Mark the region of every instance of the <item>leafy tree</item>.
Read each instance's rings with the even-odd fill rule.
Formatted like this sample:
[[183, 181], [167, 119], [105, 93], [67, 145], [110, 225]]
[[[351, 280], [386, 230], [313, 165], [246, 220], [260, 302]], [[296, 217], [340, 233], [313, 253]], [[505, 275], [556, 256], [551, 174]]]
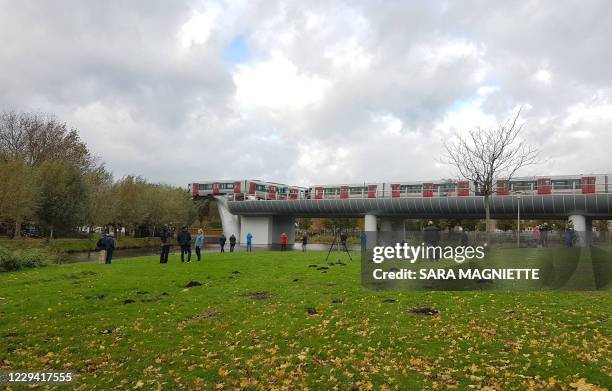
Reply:
[[38, 220], [47, 230], [48, 236], [51, 240], [58, 231], [62, 232], [74, 229], [77, 225], [84, 224], [86, 217], [86, 209], [88, 202], [87, 188], [79, 168], [67, 161], [60, 161], [51, 160], [43, 162], [40, 166], [39, 182], [40, 186], [40, 200], [38, 212]]
[[312, 219], [310, 218], [299, 218], [295, 220], [297, 224], [299, 229], [303, 231], [307, 231], [310, 230], [312, 223]]
[[113, 182], [112, 174], [105, 169], [104, 166], [99, 166], [85, 174], [83, 178], [88, 196], [87, 200], [85, 222], [90, 228], [107, 225], [112, 222], [114, 214], [115, 202], [112, 196]]
[[353, 229], [358, 228], [357, 219], [353, 218], [324, 218], [322, 224], [324, 228], [329, 229]]
[[24, 220], [30, 219], [34, 217], [38, 206], [38, 194], [36, 174], [35, 170], [31, 167], [27, 165], [21, 160], [12, 159], [7, 161], [0, 161], [0, 194], [0, 218], [10, 220], [14, 222], [15, 230], [15, 237], [20, 237], [21, 233], [21, 226]]

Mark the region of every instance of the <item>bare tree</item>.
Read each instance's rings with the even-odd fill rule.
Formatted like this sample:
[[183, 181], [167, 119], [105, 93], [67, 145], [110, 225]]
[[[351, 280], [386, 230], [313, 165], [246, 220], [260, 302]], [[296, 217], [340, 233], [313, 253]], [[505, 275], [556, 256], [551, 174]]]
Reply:
[[30, 165], [37, 166], [47, 160], [66, 160], [76, 165], [83, 170], [91, 169], [94, 165], [94, 160], [90, 154], [85, 143], [81, 140], [76, 129], [69, 129], [66, 124], [60, 121], [52, 114], [38, 113], [19, 113], [12, 111], [0, 113], [0, 159], [4, 160], [15, 159], [22, 159]]
[[528, 145], [520, 136], [523, 124], [517, 124], [522, 110], [519, 109], [516, 115], [500, 124], [495, 128], [484, 129], [479, 127], [469, 130], [465, 135], [457, 134], [454, 139], [444, 142], [446, 153], [446, 162], [456, 167], [461, 177], [471, 181], [476, 185], [478, 193], [484, 196], [486, 225], [487, 232], [491, 231], [490, 210], [490, 197], [495, 189], [495, 179], [512, 179], [519, 169], [536, 163], [539, 150]]

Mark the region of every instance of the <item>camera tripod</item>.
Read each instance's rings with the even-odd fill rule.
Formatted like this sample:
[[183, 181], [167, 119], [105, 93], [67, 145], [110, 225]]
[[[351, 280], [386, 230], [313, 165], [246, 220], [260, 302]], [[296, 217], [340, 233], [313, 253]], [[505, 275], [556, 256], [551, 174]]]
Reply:
[[352, 262], [352, 258], [350, 254], [346, 245], [346, 242], [338, 243], [337, 242], [339, 238], [340, 230], [338, 229], [339, 230], [335, 230], [334, 238], [330, 246], [327, 256], [325, 260], [327, 262], [332, 250], [335, 245], [339, 245], [341, 244], [343, 248], [342, 251], [346, 252], [346, 253]]

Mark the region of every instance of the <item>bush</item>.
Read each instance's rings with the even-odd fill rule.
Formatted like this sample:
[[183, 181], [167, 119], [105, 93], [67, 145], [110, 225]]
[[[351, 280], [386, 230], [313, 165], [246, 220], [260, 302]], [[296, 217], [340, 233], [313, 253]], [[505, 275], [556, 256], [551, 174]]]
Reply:
[[32, 249], [30, 250], [24, 250], [20, 252], [16, 253], [16, 257], [18, 257], [20, 261], [23, 268], [34, 268], [41, 267], [46, 265], [46, 260], [48, 256], [45, 252], [39, 249]]
[[3, 247], [0, 247], [0, 271], [13, 271], [21, 269], [21, 264], [15, 254], [9, 250]]
[[47, 258], [47, 254], [40, 250], [34, 249], [12, 252], [4, 247], [0, 247], [0, 272], [5, 272], [16, 271], [25, 268], [35, 268], [44, 266]]

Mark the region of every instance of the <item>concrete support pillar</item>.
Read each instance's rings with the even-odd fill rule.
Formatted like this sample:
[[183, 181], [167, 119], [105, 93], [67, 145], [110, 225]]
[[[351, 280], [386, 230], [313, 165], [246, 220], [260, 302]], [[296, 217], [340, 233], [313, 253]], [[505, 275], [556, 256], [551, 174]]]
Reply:
[[239, 244], [244, 242], [240, 230], [240, 220], [239, 216], [231, 214], [227, 206], [227, 200], [221, 196], [217, 196], [216, 198], [219, 214], [221, 219], [222, 227], [224, 235], [228, 238], [233, 234], [237, 237], [237, 243]]
[[569, 220], [572, 224], [575, 232], [578, 238], [577, 246], [583, 247], [589, 245], [591, 241], [592, 229], [592, 219], [582, 215], [575, 214], [569, 216]]
[[364, 229], [366, 232], [373, 232], [377, 231], [377, 217], [374, 215], [370, 214], [366, 214], [365, 216]]
[[295, 218], [292, 216], [273, 216], [272, 221], [273, 226], [272, 233], [272, 240], [271, 244], [280, 244], [280, 235], [284, 232], [288, 237], [288, 245], [293, 246], [295, 239]]

